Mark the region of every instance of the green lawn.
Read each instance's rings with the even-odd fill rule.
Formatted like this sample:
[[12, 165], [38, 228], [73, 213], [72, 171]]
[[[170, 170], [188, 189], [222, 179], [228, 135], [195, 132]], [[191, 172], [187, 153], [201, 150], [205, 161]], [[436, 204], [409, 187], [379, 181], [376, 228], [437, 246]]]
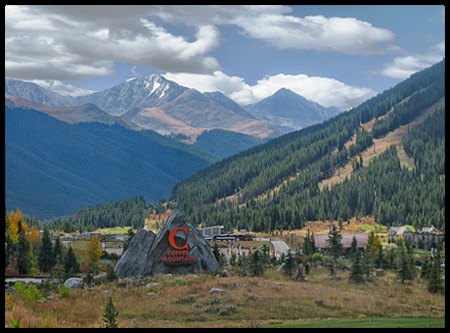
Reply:
[[127, 234], [128, 230], [132, 227], [128, 226], [126, 227], [121, 227], [109, 228], [105, 228], [101, 229], [100, 233], [103, 234]]
[[360, 319], [346, 319], [326, 320], [312, 321], [296, 323], [266, 326], [272, 328], [445, 328], [445, 318], [362, 318]]

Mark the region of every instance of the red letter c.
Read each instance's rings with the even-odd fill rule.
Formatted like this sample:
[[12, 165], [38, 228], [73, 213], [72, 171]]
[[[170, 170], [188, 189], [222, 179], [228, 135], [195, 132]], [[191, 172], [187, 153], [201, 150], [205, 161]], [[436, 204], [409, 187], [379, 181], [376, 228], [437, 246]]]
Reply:
[[176, 249], [182, 250], [183, 249], [188, 249], [188, 243], [186, 240], [186, 244], [182, 247], [177, 246], [175, 243], [175, 239], [174, 239], [176, 231], [181, 230], [182, 230], [186, 233], [186, 237], [188, 234], [188, 230], [189, 229], [180, 227], [171, 231], [169, 235], [169, 242], [172, 247]]

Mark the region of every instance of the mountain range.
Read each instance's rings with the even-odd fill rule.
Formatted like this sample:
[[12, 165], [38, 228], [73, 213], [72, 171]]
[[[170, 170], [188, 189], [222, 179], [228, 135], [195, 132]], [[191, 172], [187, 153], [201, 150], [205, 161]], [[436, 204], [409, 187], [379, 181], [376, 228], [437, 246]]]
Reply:
[[128, 80], [109, 89], [83, 96], [64, 96], [35, 84], [11, 79], [5, 79], [5, 94], [19, 97], [35, 103], [56, 107], [71, 107], [89, 104], [93, 104], [100, 110], [111, 116], [123, 118], [141, 128], [154, 130], [163, 135], [182, 135], [189, 138], [186, 142], [193, 143], [202, 132], [213, 129], [221, 129], [251, 135], [262, 139], [271, 138], [326, 120], [340, 112], [338, 108], [326, 108], [286, 89], [281, 89], [272, 96], [257, 103], [243, 107], [233, 101], [220, 92], [202, 93], [196, 90], [183, 87], [159, 74], [153, 74], [146, 76]]
[[[32, 83], [9, 79], [5, 79], [5, 194], [7, 207], [14, 209], [18, 207], [26, 214], [43, 218], [70, 214], [88, 205], [141, 195], [152, 202], [168, 196], [176, 183], [219, 160], [260, 144], [276, 136], [334, 116], [333, 112], [286, 89], [282, 89], [270, 97], [254, 105], [243, 107], [219, 92], [204, 93], [181, 86], [157, 74], [133, 79], [103, 91], [84, 96], [64, 96]], [[192, 144], [186, 145], [176, 140]]]

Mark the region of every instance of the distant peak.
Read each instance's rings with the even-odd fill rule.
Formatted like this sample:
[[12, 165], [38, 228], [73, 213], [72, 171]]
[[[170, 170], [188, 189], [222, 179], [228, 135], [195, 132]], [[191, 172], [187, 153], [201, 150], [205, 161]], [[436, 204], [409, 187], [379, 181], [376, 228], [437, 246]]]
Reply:
[[135, 78], [135, 80], [150, 82], [150, 81], [155, 82], [160, 82], [163, 80], [165, 80], [163, 76], [159, 74], [155, 73], [154, 73], [143, 76]]
[[279, 89], [278, 91], [273, 94], [275, 95], [299, 95], [297, 94], [291, 90], [283, 87], [284, 88]]
[[146, 76], [147, 78], [156, 79], [161, 79], [162, 77], [162, 75], [155, 73], [151, 74], [150, 74]]

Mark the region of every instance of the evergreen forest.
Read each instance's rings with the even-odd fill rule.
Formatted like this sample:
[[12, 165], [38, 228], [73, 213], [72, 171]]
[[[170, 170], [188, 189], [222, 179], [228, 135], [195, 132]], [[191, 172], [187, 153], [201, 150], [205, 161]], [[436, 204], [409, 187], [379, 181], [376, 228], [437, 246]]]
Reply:
[[[90, 232], [100, 228], [109, 228], [130, 226], [134, 229], [143, 228], [145, 219], [150, 213], [150, 206], [146, 203], [144, 198], [141, 196], [128, 199], [127, 198], [106, 203], [102, 203], [94, 206], [90, 205], [87, 207], [76, 212], [74, 215], [54, 218], [42, 221], [39, 220], [35, 217], [23, 217], [24, 222], [28, 225], [36, 227], [36, 229], [42, 229], [46, 226], [55, 231], [59, 231], [67, 233], [78, 232]], [[161, 210], [161, 205], [157, 204], [153, 206], [153, 211], [157, 211]], [[8, 215], [5, 208], [5, 218]]]
[[[409, 168], [400, 164], [398, 145], [394, 145], [368, 162], [362, 160], [362, 152], [372, 145], [375, 139], [380, 138], [403, 125], [409, 124], [429, 108], [445, 97], [445, 60], [412, 76], [394, 87], [366, 101], [359, 106], [341, 114], [326, 122], [283, 136], [222, 161], [176, 184], [169, 200], [173, 208], [185, 214], [192, 224], [223, 225], [226, 230], [245, 228], [257, 232], [303, 228], [307, 221], [324, 220], [339, 220], [346, 221], [353, 217], [373, 216], [376, 222], [389, 226], [411, 224], [417, 229], [432, 225], [445, 232], [445, 107], [436, 108], [422, 123], [412, 127], [402, 139], [401, 145], [408, 156], [414, 160], [415, 167]], [[352, 176], [330, 187], [319, 188], [319, 183], [332, 175], [335, 170], [350, 161], [353, 166]], [[364, 130], [363, 125], [374, 121], [371, 132]], [[273, 191], [276, 186], [279, 190]]]

